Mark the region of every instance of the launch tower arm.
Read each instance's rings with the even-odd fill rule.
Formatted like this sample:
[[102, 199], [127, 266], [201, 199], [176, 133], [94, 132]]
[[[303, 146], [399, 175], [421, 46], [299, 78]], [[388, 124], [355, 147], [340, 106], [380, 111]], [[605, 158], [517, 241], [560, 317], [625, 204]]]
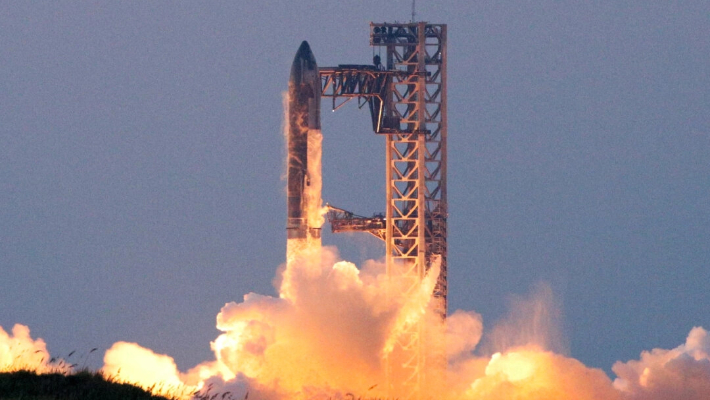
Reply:
[[386, 116], [384, 108], [385, 100], [393, 76], [409, 75], [405, 72], [396, 70], [383, 70], [381, 65], [340, 65], [336, 67], [322, 67], [318, 69], [321, 80], [321, 97], [332, 97], [332, 109], [335, 111], [351, 100], [357, 98], [359, 108], [368, 105], [371, 115], [373, 131], [377, 133], [393, 133], [402, 131], [397, 129], [400, 125], [400, 120]]
[[327, 216], [328, 220], [331, 225], [332, 232], [336, 233], [345, 232], [364, 232], [369, 233], [382, 240], [386, 240], [386, 221], [383, 214], [376, 214], [371, 217], [366, 217], [360, 216], [348, 211], [326, 204], [328, 211]]

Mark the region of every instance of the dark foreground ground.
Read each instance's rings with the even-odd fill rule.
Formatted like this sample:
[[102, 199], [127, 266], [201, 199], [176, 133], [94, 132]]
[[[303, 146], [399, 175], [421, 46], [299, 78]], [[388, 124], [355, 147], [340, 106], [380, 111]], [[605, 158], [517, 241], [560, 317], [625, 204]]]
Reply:
[[166, 397], [154, 395], [144, 389], [125, 383], [116, 382], [106, 378], [102, 374], [83, 371], [67, 375], [58, 373], [40, 375], [33, 371], [0, 372], [0, 400], [7, 400], [149, 400], [177, 400], [177, 397]]

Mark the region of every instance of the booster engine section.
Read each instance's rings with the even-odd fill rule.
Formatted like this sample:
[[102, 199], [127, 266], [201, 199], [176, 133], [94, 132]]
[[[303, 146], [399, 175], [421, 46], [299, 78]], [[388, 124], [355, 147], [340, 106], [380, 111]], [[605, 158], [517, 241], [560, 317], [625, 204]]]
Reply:
[[287, 179], [287, 239], [296, 239], [320, 238], [320, 225], [315, 226], [312, 222], [313, 217], [309, 218], [310, 213], [317, 213], [320, 206], [321, 189], [320, 178], [320, 140], [321, 136], [320, 113], [320, 79], [316, 61], [308, 43], [303, 41], [296, 54], [291, 69], [289, 84], [287, 148], [288, 152]]

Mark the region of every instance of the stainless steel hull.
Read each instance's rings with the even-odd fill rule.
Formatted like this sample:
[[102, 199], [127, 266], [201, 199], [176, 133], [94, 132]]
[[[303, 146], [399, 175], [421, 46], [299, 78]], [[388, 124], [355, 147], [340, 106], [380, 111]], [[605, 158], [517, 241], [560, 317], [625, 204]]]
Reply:
[[[305, 40], [299, 48], [292, 65], [289, 82], [287, 147], [288, 151], [287, 180], [287, 239], [296, 239], [320, 238], [320, 225], [311, 227], [313, 218], [309, 218], [309, 213], [318, 212], [313, 209], [320, 206], [314, 202], [320, 203], [320, 184], [318, 184], [317, 193], [312, 193], [311, 183], [314, 165], [320, 166], [320, 160], [309, 160], [309, 154], [313, 156], [313, 150], [309, 151], [309, 137], [313, 137], [315, 130], [320, 139], [320, 79], [316, 62], [308, 44]], [[320, 159], [320, 147], [316, 155]], [[309, 171], [309, 161], [312, 165]]]

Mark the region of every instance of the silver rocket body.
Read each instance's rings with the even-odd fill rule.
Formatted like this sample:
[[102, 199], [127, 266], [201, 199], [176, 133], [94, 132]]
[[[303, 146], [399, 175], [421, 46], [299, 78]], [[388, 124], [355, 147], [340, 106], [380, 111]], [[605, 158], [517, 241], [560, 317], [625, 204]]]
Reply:
[[[309, 133], [320, 129], [320, 101], [321, 87], [317, 64], [312, 52], [307, 42], [303, 41], [297, 52], [292, 65], [289, 82], [288, 127], [287, 144], [288, 154], [287, 177], [287, 239], [296, 239], [320, 238], [320, 226], [316, 227], [309, 226], [308, 210], [315, 205], [309, 204], [307, 193], [311, 182], [309, 174]], [[310, 160], [315, 161], [320, 165], [320, 160]]]

